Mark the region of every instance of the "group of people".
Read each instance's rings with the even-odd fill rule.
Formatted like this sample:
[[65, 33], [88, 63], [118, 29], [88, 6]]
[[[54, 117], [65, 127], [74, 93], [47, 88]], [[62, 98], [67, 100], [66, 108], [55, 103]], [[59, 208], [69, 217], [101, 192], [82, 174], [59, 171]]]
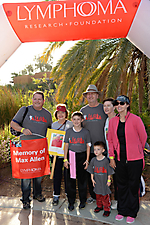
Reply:
[[[58, 104], [54, 115], [57, 121], [52, 124], [52, 118], [50, 112], [43, 108], [44, 100], [44, 96], [42, 92], [35, 92], [33, 95], [33, 105], [28, 107], [28, 111], [22, 125], [20, 125], [26, 107], [21, 108], [12, 120], [11, 125], [15, 130], [20, 131], [24, 134], [23, 138], [32, 139], [32, 133], [36, 133], [45, 136], [47, 128], [62, 130], [66, 131], [65, 140], [64, 158], [57, 156], [56, 161], [53, 181], [54, 187], [53, 200], [52, 205], [58, 205], [61, 187], [62, 173], [64, 170], [65, 190], [68, 200], [68, 210], [73, 211], [76, 197], [76, 178], [78, 183], [79, 198], [80, 200], [79, 209], [85, 208], [86, 204], [90, 204], [96, 201], [95, 214], [104, 209], [103, 217], [108, 217], [112, 209], [117, 207], [118, 213], [115, 218], [117, 221], [121, 221], [126, 216], [126, 223], [133, 223], [137, 215], [139, 208], [139, 192], [141, 175], [144, 167], [144, 148], [147, 138], [147, 136], [144, 125], [140, 117], [130, 113], [130, 101], [128, 97], [124, 95], [118, 96], [115, 101], [113, 98], [104, 99], [103, 104], [97, 102], [100, 94], [95, 85], [90, 84], [83, 95], [89, 103], [79, 111], [73, 112], [71, 116], [71, 121], [67, 120], [68, 112], [65, 104]], [[23, 209], [30, 208], [31, 179], [21, 179]], [[46, 200], [42, 195], [41, 184], [41, 178], [33, 178], [33, 198], [41, 202]], [[115, 192], [115, 206], [111, 205], [110, 196], [110, 187], [112, 179], [111, 174], [113, 177], [113, 181]], [[30, 120], [31, 116], [44, 116], [45, 120], [41, 121]], [[76, 177], [71, 178], [71, 170], [76, 170]], [[75, 166], [71, 162], [71, 157], [75, 157]], [[87, 200], [87, 185], [90, 195]], [[119, 114], [114, 113], [115, 108]], [[53, 161], [53, 155], [50, 160]]]

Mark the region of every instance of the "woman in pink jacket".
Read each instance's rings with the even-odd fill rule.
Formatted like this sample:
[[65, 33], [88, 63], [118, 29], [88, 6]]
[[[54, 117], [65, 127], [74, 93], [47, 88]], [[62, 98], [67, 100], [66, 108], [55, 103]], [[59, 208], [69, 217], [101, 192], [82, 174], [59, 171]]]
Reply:
[[[118, 96], [115, 102], [116, 108], [119, 114], [113, 118], [109, 122], [108, 139], [109, 147], [109, 151], [110, 165], [115, 169], [117, 181], [118, 191], [118, 207], [117, 205], [118, 215], [114, 218], [119, 221], [123, 220], [124, 216], [127, 216], [126, 223], [133, 223], [136, 217], [139, 210], [139, 194], [138, 196], [141, 174], [142, 174], [142, 170], [144, 166], [144, 152], [143, 152], [146, 140], [147, 140], [147, 136], [144, 125], [141, 118], [129, 112], [130, 108], [130, 102], [128, 97], [124, 95], [120, 95], [122, 96]], [[114, 156], [114, 150], [117, 154], [117, 163], [115, 163]]]

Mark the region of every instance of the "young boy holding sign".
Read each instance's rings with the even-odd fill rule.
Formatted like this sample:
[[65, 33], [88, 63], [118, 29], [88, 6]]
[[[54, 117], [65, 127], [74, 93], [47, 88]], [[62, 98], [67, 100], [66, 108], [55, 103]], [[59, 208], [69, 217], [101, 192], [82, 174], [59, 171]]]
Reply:
[[88, 166], [89, 162], [90, 146], [91, 146], [90, 137], [89, 131], [81, 126], [81, 124], [83, 120], [83, 115], [81, 112], [77, 111], [72, 114], [72, 116], [73, 128], [71, 128], [66, 131], [65, 140], [64, 161], [64, 165], [67, 169], [67, 194], [69, 205], [68, 204], [68, 208], [71, 212], [74, 208], [74, 205], [76, 197], [76, 175], [77, 177], [80, 202], [79, 209], [83, 209], [85, 207], [87, 190], [87, 174], [86, 170]]

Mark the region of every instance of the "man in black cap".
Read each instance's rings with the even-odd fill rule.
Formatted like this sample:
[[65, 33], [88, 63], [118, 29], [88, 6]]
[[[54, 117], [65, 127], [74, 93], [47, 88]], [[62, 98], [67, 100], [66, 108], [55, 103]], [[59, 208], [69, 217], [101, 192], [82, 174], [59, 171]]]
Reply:
[[[94, 157], [95, 157], [94, 153], [94, 149], [93, 146], [96, 141], [101, 141], [105, 143], [104, 130], [105, 121], [107, 117], [103, 109], [103, 105], [98, 102], [98, 98], [100, 94], [100, 92], [98, 91], [96, 86], [91, 84], [92, 85], [89, 85], [86, 91], [86, 92], [83, 93], [83, 96], [87, 99], [88, 103], [89, 104], [81, 108], [81, 112], [82, 112], [84, 117], [83, 126], [84, 127], [89, 130], [91, 138], [92, 143], [91, 148], [90, 156], [90, 160]], [[94, 192], [93, 191], [93, 185], [91, 181], [90, 174], [88, 176], [89, 191], [91, 196], [87, 199], [87, 203], [90, 204], [94, 201], [96, 200], [96, 196]]]

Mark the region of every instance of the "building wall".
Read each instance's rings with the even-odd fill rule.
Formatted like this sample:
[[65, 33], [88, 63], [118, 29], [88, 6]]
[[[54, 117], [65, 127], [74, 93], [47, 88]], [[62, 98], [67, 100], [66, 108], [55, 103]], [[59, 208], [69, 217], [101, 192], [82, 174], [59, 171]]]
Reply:
[[24, 75], [16, 77], [14, 77], [14, 84], [27, 84], [32, 83], [32, 77], [36, 79], [38, 79], [43, 78], [46, 73], [46, 77], [48, 80], [50, 76], [50, 72], [38, 72], [40, 73], [35, 73], [35, 75]]

